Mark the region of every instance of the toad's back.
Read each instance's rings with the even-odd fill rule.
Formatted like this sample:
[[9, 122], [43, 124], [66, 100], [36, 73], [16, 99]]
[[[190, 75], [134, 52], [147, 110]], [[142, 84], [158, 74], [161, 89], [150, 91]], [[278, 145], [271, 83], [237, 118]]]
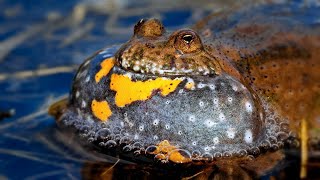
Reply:
[[265, 8], [256, 13], [254, 17], [250, 16], [250, 13], [222, 18], [217, 18], [212, 16], [198, 23], [195, 27], [204, 35], [204, 39], [210, 44], [210, 52], [215, 56], [229, 59], [233, 65], [237, 68], [242, 76], [259, 96], [265, 97], [268, 103], [275, 107], [275, 111], [288, 119], [292, 128], [297, 131], [299, 124], [302, 119], [306, 119], [314, 129], [313, 134], [320, 126], [320, 38], [320, 26], [314, 22], [302, 22], [301, 19], [307, 12], [294, 12], [288, 9], [285, 15], [279, 16], [277, 8]]

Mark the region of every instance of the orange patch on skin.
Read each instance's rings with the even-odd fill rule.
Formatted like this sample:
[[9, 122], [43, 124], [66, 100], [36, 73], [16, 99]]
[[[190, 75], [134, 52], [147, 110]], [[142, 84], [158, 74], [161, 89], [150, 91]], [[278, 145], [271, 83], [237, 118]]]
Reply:
[[157, 146], [157, 149], [153, 152], [157, 154], [161, 152], [163, 153], [167, 153], [173, 150], [178, 149], [176, 147], [170, 144], [168, 140], [164, 140], [160, 142]]
[[95, 117], [96, 117], [102, 121], [107, 121], [108, 119], [112, 114], [112, 112], [109, 106], [107, 101], [103, 101], [99, 102], [100, 101], [93, 100], [91, 106], [92, 111]]
[[115, 62], [115, 60], [112, 56], [111, 58], [108, 58], [103, 61], [100, 65], [101, 65], [101, 70], [100, 68], [99, 72], [96, 73], [95, 78], [96, 83], [100, 82], [100, 81], [104, 76], [108, 75], [108, 74], [113, 66], [114, 66]]
[[154, 90], [160, 90], [162, 96], [167, 96], [167, 95], [175, 90], [179, 84], [183, 79], [173, 79], [173, 80], [165, 78], [160, 77], [155, 79], [154, 80], [150, 79], [146, 81], [131, 81], [131, 80], [127, 75], [112, 74], [111, 79], [110, 85], [110, 89], [116, 91], [115, 100], [115, 104], [119, 107], [123, 107], [126, 105], [130, 104], [135, 101], [142, 100], [146, 100], [150, 98]]
[[193, 90], [195, 88], [195, 84], [192, 82], [187, 82], [185, 86], [185, 88], [189, 90]]
[[156, 154], [156, 158], [160, 159], [161, 160], [165, 160], [167, 159], [175, 163], [186, 163], [191, 162], [191, 159], [182, 155], [179, 151], [177, 147], [170, 144], [168, 140], [163, 140], [155, 147], [157, 147], [156, 150], [151, 154]]
[[179, 151], [175, 151], [169, 154], [169, 160], [176, 163], [186, 163], [191, 162], [191, 159], [183, 156]]

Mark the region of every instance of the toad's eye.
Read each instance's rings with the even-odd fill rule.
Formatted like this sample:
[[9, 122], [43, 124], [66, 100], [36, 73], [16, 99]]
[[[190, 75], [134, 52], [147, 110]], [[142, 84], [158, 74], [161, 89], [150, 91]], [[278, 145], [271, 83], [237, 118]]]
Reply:
[[141, 19], [141, 20], [137, 22], [137, 23], [134, 27], [134, 35], [140, 37], [154, 37], [161, 36], [165, 31], [164, 27], [160, 21], [156, 19]]
[[192, 34], [187, 34], [182, 37], [182, 38], [185, 42], [185, 43], [189, 44], [193, 41], [193, 37], [194, 38]]
[[197, 33], [191, 30], [182, 30], [173, 34], [172, 36], [175, 37], [174, 43], [174, 47], [178, 50], [183, 52], [184, 53], [191, 53], [201, 49], [202, 48], [202, 44], [200, 38], [197, 34]]

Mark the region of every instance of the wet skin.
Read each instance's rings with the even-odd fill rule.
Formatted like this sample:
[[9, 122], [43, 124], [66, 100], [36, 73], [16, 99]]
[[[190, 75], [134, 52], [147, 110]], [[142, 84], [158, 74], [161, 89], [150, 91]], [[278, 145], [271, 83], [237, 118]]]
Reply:
[[155, 155], [156, 159], [178, 163], [184, 163], [197, 160], [205, 160], [210, 161], [214, 159], [236, 157], [251, 157], [270, 150], [276, 150], [288, 142], [287, 138], [298, 130], [300, 119], [305, 118], [314, 126], [319, 127], [320, 106], [319, 108], [320, 76], [319, 50], [320, 46], [314, 39], [320, 40], [319, 35], [315, 33], [299, 34], [281, 25], [258, 21], [255, 25], [243, 23], [235, 27], [220, 27], [221, 31], [214, 31], [218, 24], [211, 18], [199, 23], [192, 29], [179, 30], [172, 33], [168, 32], [157, 19], [140, 20], [134, 28], [134, 34], [130, 40], [121, 46], [113, 59], [105, 49], [85, 61], [76, 75], [68, 105], [58, 119], [59, 124], [77, 129], [82, 136], [104, 148], [121, 147], [125, 151], [145, 152]]

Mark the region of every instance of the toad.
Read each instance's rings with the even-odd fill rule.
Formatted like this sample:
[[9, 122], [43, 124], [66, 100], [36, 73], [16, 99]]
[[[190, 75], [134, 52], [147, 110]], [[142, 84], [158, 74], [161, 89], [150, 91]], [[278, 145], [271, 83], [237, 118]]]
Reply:
[[134, 26], [134, 33], [130, 40], [121, 46], [114, 55], [105, 48], [83, 62], [75, 76], [70, 97], [62, 107], [53, 106], [49, 112], [57, 117], [57, 121], [60, 126], [73, 128], [88, 141], [106, 150], [116, 148], [122, 153], [132, 152], [139, 154], [149, 155], [162, 162], [185, 163], [200, 161], [209, 162], [220, 159], [245, 158], [252, 158], [269, 151], [281, 149], [297, 131], [301, 119], [306, 118], [317, 127], [315, 119], [320, 115], [319, 101], [320, 83], [320, 62], [315, 53], [320, 49], [313, 39], [320, 37], [316, 35], [305, 36], [293, 33], [281, 24], [261, 22], [236, 25], [235, 27], [219, 27], [219, 23], [209, 16], [205, 21], [200, 21], [193, 29], [184, 29], [169, 33], [158, 19], [141, 20]]

